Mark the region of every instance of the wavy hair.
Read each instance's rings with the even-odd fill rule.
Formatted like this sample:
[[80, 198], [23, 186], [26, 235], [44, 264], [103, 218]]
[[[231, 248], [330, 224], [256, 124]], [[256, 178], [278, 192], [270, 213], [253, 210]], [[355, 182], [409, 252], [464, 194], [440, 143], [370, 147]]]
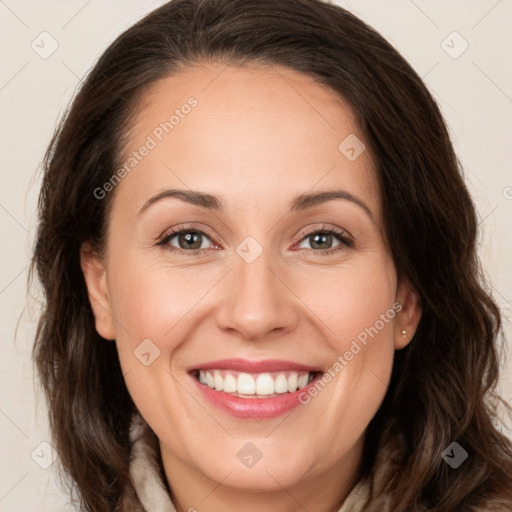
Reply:
[[[423, 315], [411, 344], [396, 353], [390, 385], [382, 404], [366, 431], [363, 462], [364, 473], [371, 476], [379, 465], [383, 473], [364, 510], [378, 511], [384, 495], [392, 496], [391, 509], [396, 512], [415, 511], [451, 512], [497, 504], [512, 511], [512, 444], [497, 426], [499, 407], [504, 402], [496, 392], [499, 370], [501, 315], [484, 280], [476, 250], [478, 219], [439, 107], [416, 72], [385, 39], [350, 12], [319, 0], [173, 0], [153, 11], [118, 37], [106, 50], [85, 79], [55, 131], [43, 161], [43, 180], [38, 206], [39, 222], [31, 270], [41, 281], [45, 300], [34, 343], [34, 360], [49, 406], [50, 427], [56, 449], [72, 488], [79, 492], [81, 510], [100, 512], [122, 510], [121, 493], [131, 485], [128, 470], [130, 449], [129, 426], [135, 407], [125, 385], [114, 343], [107, 343], [97, 334], [80, 263], [80, 245], [87, 240], [99, 251], [104, 246], [105, 230], [114, 193], [99, 201], [94, 194], [118, 169], [123, 143], [145, 90], [156, 81], [204, 60], [241, 65], [261, 64], [286, 66], [307, 75], [336, 92], [354, 111], [375, 164], [384, 211], [386, 235], [398, 274], [407, 277], [422, 299]], [[469, 453], [469, 460], [455, 471], [444, 462], [441, 452], [455, 440]], [[378, 448], [393, 448], [393, 463], [375, 458]]]

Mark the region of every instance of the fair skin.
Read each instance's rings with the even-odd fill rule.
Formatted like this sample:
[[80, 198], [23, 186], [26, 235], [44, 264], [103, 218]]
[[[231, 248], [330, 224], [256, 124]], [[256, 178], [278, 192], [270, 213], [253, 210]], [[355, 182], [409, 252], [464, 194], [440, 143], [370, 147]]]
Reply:
[[[146, 93], [125, 149], [126, 155], [140, 147], [157, 126], [192, 96], [198, 103], [116, 187], [105, 252], [101, 257], [84, 244], [81, 259], [98, 333], [109, 341], [115, 339], [126, 384], [138, 409], [159, 438], [165, 472], [177, 510], [290, 512], [300, 510], [337, 511], [359, 477], [364, 432], [383, 400], [391, 373], [394, 353], [408, 344], [422, 315], [416, 294], [407, 281], [398, 281], [393, 261], [383, 236], [383, 214], [376, 177], [368, 150], [351, 162], [337, 147], [351, 133], [364, 140], [350, 108], [328, 89], [300, 73], [281, 67], [240, 67], [213, 63], [195, 66], [158, 82]], [[365, 328], [372, 326], [397, 301], [403, 307], [311, 401], [277, 417], [250, 419], [232, 416], [206, 399], [190, 369], [215, 360], [239, 358], [256, 362], [275, 358], [314, 367], [325, 373]], [[167, 189], [193, 190], [219, 197], [224, 209], [213, 210], [174, 198], [162, 198], [143, 208], [150, 199]], [[301, 194], [342, 189], [358, 200], [344, 198], [322, 202], [306, 209], [290, 210], [290, 203]], [[194, 256], [179, 234], [161, 246], [156, 244], [171, 228], [184, 226], [191, 232], [204, 231], [197, 244], [204, 252]], [[145, 338], [161, 352], [147, 367], [133, 353]], [[261, 254], [249, 264], [236, 249], [250, 235], [262, 249]], [[260, 461], [248, 468], [236, 455], [249, 441], [262, 453]], [[315, 246], [314, 234], [332, 228], [340, 229], [354, 243], [346, 245], [333, 235]]]

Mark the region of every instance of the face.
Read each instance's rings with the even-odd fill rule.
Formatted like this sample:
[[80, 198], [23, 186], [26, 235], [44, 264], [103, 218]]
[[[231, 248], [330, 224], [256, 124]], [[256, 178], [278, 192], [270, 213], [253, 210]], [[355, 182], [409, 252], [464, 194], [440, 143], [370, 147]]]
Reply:
[[377, 178], [355, 118], [349, 106], [324, 86], [299, 73], [282, 67], [240, 67], [211, 64], [195, 66], [155, 84], [145, 95], [121, 159], [127, 164], [114, 193], [105, 254], [100, 259], [84, 247], [82, 263], [99, 334], [108, 339], [115, 339], [126, 384], [134, 402], [159, 439], [167, 475], [173, 477], [173, 467], [206, 480], [219, 481], [239, 489], [266, 490], [304, 485], [329, 474], [337, 478], [356, 469], [361, 456], [363, 434], [386, 394], [395, 350], [407, 345], [420, 318], [415, 294], [405, 282], [399, 282], [383, 232], [383, 215]]

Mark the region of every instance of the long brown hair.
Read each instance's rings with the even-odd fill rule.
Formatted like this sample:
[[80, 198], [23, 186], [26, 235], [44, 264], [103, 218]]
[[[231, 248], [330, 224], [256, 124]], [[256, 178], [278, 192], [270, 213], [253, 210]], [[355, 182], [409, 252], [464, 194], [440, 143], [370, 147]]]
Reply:
[[[512, 510], [512, 444], [496, 427], [499, 398], [495, 393], [499, 367], [500, 313], [483, 280], [476, 251], [477, 221], [475, 211], [439, 108], [415, 71], [379, 34], [345, 9], [316, 0], [174, 0], [155, 10], [118, 37], [100, 58], [83, 84], [53, 136], [43, 162], [44, 174], [39, 203], [39, 223], [32, 265], [44, 288], [45, 306], [36, 334], [34, 357], [49, 405], [51, 431], [62, 465], [80, 497], [82, 510], [104, 512], [121, 509], [120, 496], [130, 485], [128, 467], [130, 446], [128, 432], [135, 407], [126, 389], [114, 343], [107, 343], [97, 334], [80, 265], [79, 249], [85, 240], [101, 250], [113, 193], [100, 200], [94, 194], [117, 170], [123, 141], [146, 87], [160, 79], [201, 60], [243, 64], [259, 63], [286, 66], [314, 78], [340, 95], [354, 109], [377, 169], [384, 209], [386, 234], [398, 273], [408, 278], [421, 297], [423, 315], [413, 341], [404, 349], [396, 353], [391, 382], [384, 401], [366, 431], [363, 472], [371, 474], [379, 463], [385, 470], [364, 510], [378, 510], [384, 494], [392, 496], [391, 509], [397, 512], [415, 510], [446, 512], [499, 503]], [[470, 454], [468, 460], [455, 471], [442, 459], [442, 451], [456, 441]], [[373, 456], [379, 447], [393, 447], [396, 466]]]

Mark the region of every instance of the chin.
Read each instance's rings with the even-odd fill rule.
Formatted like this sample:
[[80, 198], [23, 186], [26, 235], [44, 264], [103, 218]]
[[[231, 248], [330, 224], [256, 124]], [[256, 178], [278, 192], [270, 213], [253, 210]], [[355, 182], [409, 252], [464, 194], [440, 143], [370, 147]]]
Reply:
[[228, 475], [223, 483], [225, 486], [245, 492], [255, 492], [262, 493], [267, 492], [282, 491], [283, 487], [287, 488], [296, 485], [305, 475], [307, 468], [290, 467], [289, 462], [285, 459], [280, 461], [270, 461], [264, 465], [261, 459], [253, 468], [246, 468], [239, 465], [227, 465], [218, 468], [218, 472], [209, 470], [209, 477], [213, 479], [218, 478], [218, 474]]

